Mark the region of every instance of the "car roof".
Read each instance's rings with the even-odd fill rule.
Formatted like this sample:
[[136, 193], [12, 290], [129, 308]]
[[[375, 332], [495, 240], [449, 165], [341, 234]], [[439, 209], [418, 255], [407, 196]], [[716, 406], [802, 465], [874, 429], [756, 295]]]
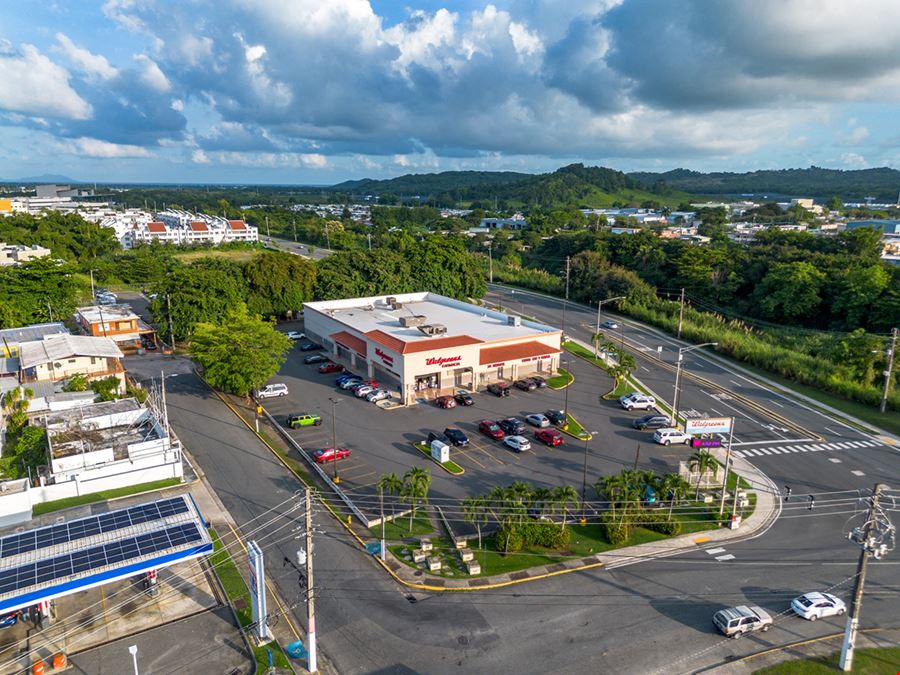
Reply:
[[800, 597], [804, 597], [813, 603], [826, 600], [831, 601], [835, 597], [825, 593], [819, 592], [810, 592], [804, 594]]
[[721, 610], [719, 614], [729, 621], [739, 618], [743, 618], [757, 616], [757, 612], [752, 610], [759, 608], [753, 608], [746, 606], [738, 606]]

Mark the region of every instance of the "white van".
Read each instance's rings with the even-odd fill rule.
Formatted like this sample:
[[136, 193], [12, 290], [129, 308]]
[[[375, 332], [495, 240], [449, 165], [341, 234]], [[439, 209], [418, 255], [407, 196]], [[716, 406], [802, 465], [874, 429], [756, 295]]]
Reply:
[[653, 438], [656, 443], [667, 446], [673, 443], [681, 443], [686, 444], [690, 443], [692, 437], [678, 429], [674, 428], [663, 428], [657, 430], [654, 434]]
[[284, 396], [288, 395], [288, 389], [286, 384], [282, 383], [273, 383], [265, 386], [255, 392], [255, 398], [260, 399]]

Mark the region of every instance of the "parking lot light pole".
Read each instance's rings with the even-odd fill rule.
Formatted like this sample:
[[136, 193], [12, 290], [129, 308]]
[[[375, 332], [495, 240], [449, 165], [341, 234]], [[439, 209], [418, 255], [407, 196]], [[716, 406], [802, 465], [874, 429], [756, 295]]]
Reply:
[[688, 352], [707, 346], [716, 346], [718, 342], [708, 342], [702, 344], [679, 348], [676, 369], [675, 385], [673, 397], [673, 424], [678, 428], [678, 403], [679, 393], [680, 375], [683, 359], [683, 355]]
[[586, 509], [585, 505], [586, 495], [586, 472], [589, 447], [588, 443], [591, 437], [600, 432], [594, 431], [590, 432], [586, 432], [584, 448], [583, 475], [581, 494], [581, 501], [582, 511], [580, 519], [580, 525], [586, 525]]
[[128, 649], [129, 653], [133, 656], [133, 663], [134, 671], [135, 675], [139, 675], [137, 659], [138, 648], [137, 645], [131, 645]]
[[601, 309], [603, 304], [609, 302], [625, 299], [625, 296], [616, 296], [618, 297], [609, 298], [598, 301], [598, 307], [596, 321], [596, 326], [594, 342], [595, 349], [594, 358], [598, 359], [598, 346], [600, 327]]
[[333, 457], [332, 461], [333, 469], [333, 481], [336, 485], [340, 483], [340, 478], [337, 472], [337, 455], [336, 432], [336, 426], [335, 407], [343, 399], [336, 399], [332, 397], [328, 397], [332, 405], [332, 441]]
[[[565, 386], [564, 405], [564, 426], [568, 427], [568, 394], [569, 388], [571, 381]], [[570, 362], [565, 360], [560, 360], [560, 366], [568, 366]], [[565, 368], [567, 374], [571, 377], [571, 374], [567, 368]]]

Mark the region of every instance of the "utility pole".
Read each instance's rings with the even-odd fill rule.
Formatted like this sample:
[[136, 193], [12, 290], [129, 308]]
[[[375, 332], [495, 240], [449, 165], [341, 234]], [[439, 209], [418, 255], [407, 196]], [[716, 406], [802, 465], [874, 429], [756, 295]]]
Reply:
[[677, 334], [677, 338], [681, 340], [682, 330], [683, 318], [685, 295], [685, 289], [682, 287], [680, 297], [680, 305], [679, 320]]
[[492, 259], [492, 242], [487, 242], [489, 253], [489, 283], [493, 283]]
[[170, 345], [174, 353], [175, 345], [174, 341], [173, 322], [171, 308], [170, 297], [168, 293], [166, 294], [167, 310], [167, 314], [169, 327], [170, 339]]
[[307, 606], [308, 664], [308, 670], [312, 673], [317, 673], [317, 660], [316, 637], [314, 603], [313, 562], [313, 535], [312, 512], [312, 487], [306, 487], [306, 566]]
[[368, 249], [370, 252], [371, 250], [371, 233], [367, 233]]
[[294, 238], [295, 243], [297, 242], [296, 225], [295, 219], [292, 219], [293, 236]]
[[[732, 417], [729, 426], [729, 434], [728, 445], [726, 451], [726, 457], [723, 482], [720, 504], [719, 517], [721, 518], [724, 511], [725, 495], [727, 488], [728, 476], [732, 461], [732, 449], [733, 431], [736, 418]], [[734, 504], [736, 510], [737, 498], [737, 493], [740, 482], [736, 480], [735, 487]]]
[[887, 398], [890, 391], [891, 379], [895, 352], [899, 333], [898, 328], [894, 327], [892, 330], [892, 334], [890, 346], [887, 351], [887, 357], [888, 359], [887, 366], [884, 372], [884, 386], [883, 393], [880, 405], [880, 412], [883, 414], [886, 410]]
[[267, 238], [271, 238], [269, 226], [269, 222], [268, 215], [267, 216], [266, 214], [265, 219], [267, 234]]
[[567, 304], [569, 297], [570, 262], [570, 258], [568, 255], [566, 258], [565, 285], [565, 293], [562, 320], [562, 333], [565, 334], [566, 318]]
[[333, 472], [333, 482], [336, 484], [340, 483], [340, 478], [337, 472], [337, 455], [336, 432], [336, 425], [335, 406], [342, 400], [329, 397], [329, 399], [332, 405], [332, 443], [333, 454], [332, 458]]
[[[851, 535], [851, 540], [857, 542], [861, 548], [858, 562], [853, 595], [842, 647], [839, 665], [844, 672], [851, 672], [863, 593], [868, 557], [874, 554], [877, 558], [881, 558], [887, 550], [887, 546], [880, 543], [881, 538], [885, 537], [885, 532], [878, 532], [878, 536], [872, 536], [872, 531], [880, 524], [875, 520], [880, 516], [879, 509], [879, 499], [885, 486], [877, 483], [874, 487], [874, 493], [870, 501], [865, 523], [861, 531], [857, 528]], [[889, 521], [887, 530], [892, 536], [893, 528]]]
[[47, 304], [49, 315], [49, 320], [51, 324], [53, 322], [53, 318], [52, 309], [50, 302], [48, 300]]
[[96, 302], [95, 288], [94, 286], [93, 269], [89, 270], [91, 287], [91, 293], [92, 297], [91, 301], [92, 303]]

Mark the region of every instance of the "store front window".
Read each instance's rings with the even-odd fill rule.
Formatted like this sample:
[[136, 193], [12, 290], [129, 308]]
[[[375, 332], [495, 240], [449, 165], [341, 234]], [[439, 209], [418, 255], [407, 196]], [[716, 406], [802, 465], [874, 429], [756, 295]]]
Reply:
[[418, 391], [437, 388], [439, 384], [440, 373], [433, 373], [426, 375], [415, 377], [415, 390]]

